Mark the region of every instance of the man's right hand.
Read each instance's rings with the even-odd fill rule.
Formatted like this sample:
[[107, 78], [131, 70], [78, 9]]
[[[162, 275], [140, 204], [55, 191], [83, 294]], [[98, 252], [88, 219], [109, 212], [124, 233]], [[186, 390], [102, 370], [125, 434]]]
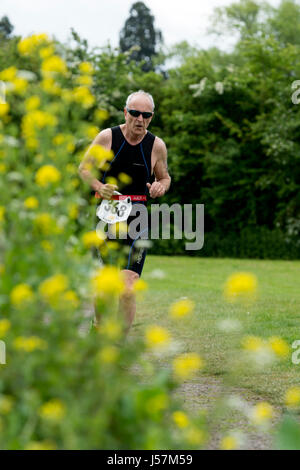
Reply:
[[116, 185], [110, 184], [102, 184], [101, 188], [97, 190], [97, 191], [102, 198], [110, 200], [115, 190], [119, 189], [118, 188]]

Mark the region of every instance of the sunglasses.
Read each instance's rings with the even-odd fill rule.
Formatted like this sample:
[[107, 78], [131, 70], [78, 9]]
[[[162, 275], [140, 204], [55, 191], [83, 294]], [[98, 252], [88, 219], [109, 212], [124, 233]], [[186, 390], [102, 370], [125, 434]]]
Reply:
[[145, 119], [149, 119], [153, 114], [153, 112], [139, 112], [141, 111], [126, 108], [130, 115], [134, 117], [139, 117], [141, 113], [143, 115], [141, 116]]

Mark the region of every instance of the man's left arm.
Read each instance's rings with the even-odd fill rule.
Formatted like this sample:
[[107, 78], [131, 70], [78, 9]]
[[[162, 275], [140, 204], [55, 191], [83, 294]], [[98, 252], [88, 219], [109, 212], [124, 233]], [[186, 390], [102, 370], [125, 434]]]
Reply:
[[147, 183], [149, 190], [150, 197], [154, 198], [163, 196], [168, 190], [170, 186], [171, 182], [171, 178], [168, 172], [167, 159], [167, 151], [165, 143], [159, 138], [156, 138], [154, 145], [153, 151], [155, 152], [156, 162], [153, 169], [155, 177], [155, 181], [150, 186], [150, 183]]

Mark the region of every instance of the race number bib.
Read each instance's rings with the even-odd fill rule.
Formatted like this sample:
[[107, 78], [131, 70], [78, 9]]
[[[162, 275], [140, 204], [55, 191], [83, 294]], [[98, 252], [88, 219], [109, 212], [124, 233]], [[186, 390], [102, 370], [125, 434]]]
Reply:
[[130, 214], [132, 207], [131, 197], [126, 197], [122, 198], [122, 195], [116, 191], [114, 191], [114, 194], [121, 196], [120, 199], [114, 200], [107, 200], [103, 199], [103, 200], [97, 209], [96, 214], [98, 218], [106, 223], [110, 224], [114, 224], [114, 223], [126, 221]]

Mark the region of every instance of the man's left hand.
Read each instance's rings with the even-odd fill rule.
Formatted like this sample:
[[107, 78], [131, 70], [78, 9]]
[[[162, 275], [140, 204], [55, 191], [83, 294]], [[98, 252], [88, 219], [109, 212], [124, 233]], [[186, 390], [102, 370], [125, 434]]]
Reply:
[[147, 186], [149, 190], [150, 197], [154, 198], [163, 196], [165, 193], [165, 189], [163, 185], [160, 182], [156, 181], [157, 182], [153, 182], [152, 185], [149, 183], [147, 183]]

